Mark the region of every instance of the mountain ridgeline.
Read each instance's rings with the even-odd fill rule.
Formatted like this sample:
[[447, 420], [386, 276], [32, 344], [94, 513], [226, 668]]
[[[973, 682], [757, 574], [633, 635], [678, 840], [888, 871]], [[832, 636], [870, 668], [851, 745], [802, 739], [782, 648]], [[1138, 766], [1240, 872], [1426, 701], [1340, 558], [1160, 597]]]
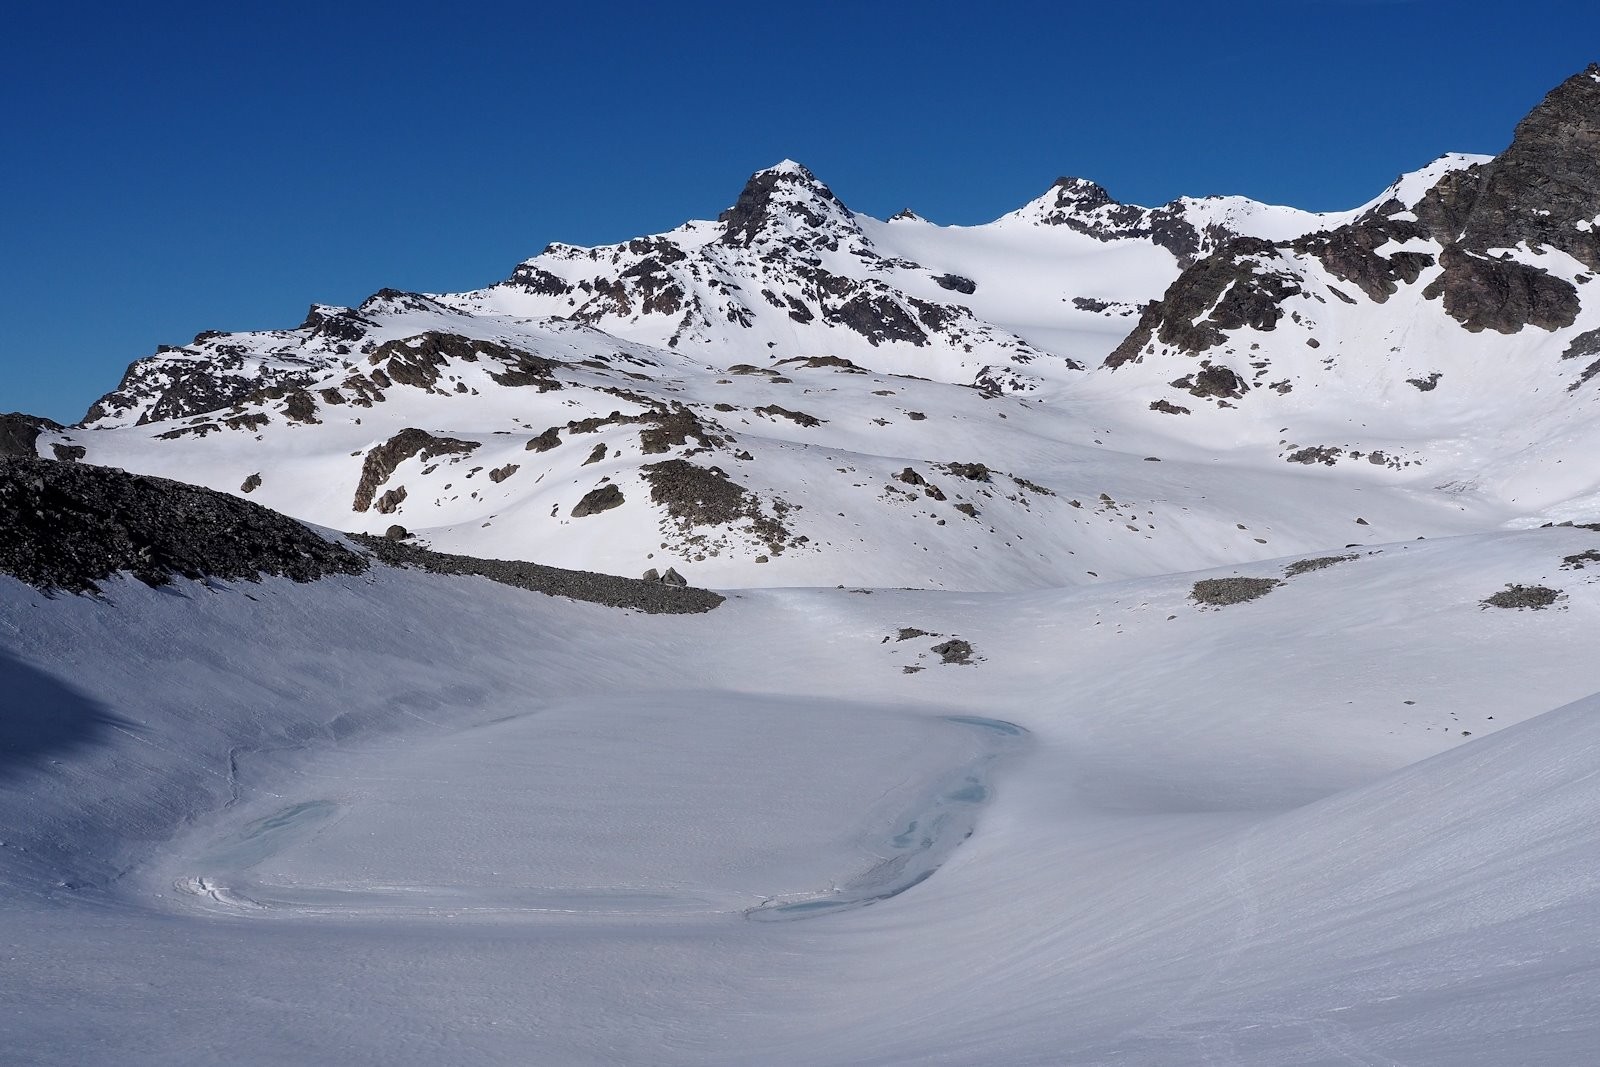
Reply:
[[[395, 522], [440, 550], [634, 574], [675, 565], [703, 585], [870, 583], [946, 587], [1016, 587], [1098, 581], [1341, 545], [1372, 532], [1400, 538], [1589, 516], [1600, 482], [1583, 460], [1600, 441], [1593, 410], [1600, 363], [1600, 67], [1565, 80], [1526, 116], [1498, 157], [1445, 155], [1346, 212], [1314, 213], [1232, 197], [1183, 198], [1153, 209], [1119, 202], [1092, 180], [1062, 177], [1038, 199], [981, 227], [940, 227], [907, 210], [885, 222], [854, 213], [808, 169], [789, 160], [753, 175], [720, 217], [605, 247], [552, 244], [493, 286], [454, 295], [380, 290], [356, 307], [313, 306], [298, 328], [248, 333], [208, 332], [139, 360], [74, 428], [8, 416], [3, 446], [11, 451], [196, 481], [326, 526], [378, 534]], [[1307, 503], [1285, 518], [1261, 500], [1293, 483]]]

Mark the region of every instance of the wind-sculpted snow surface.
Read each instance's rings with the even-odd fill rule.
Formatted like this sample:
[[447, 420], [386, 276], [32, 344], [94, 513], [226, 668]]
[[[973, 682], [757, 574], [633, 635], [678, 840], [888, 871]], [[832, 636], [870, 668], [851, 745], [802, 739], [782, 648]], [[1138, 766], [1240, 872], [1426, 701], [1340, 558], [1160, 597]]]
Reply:
[[[903, 721], [879, 724], [851, 710], [846, 719], [812, 707], [801, 724], [774, 717], [771, 705], [756, 699], [743, 708], [710, 698], [689, 733], [639, 700], [620, 710], [632, 725], [625, 744], [643, 757], [630, 763], [628, 773], [652, 778], [653, 840], [647, 845], [610, 840], [617, 827], [605, 814], [618, 800], [589, 797], [606, 768], [589, 761], [575, 718], [558, 707], [470, 729], [412, 752], [380, 754], [384, 774], [377, 776], [363, 759], [315, 777], [404, 782], [426, 775], [422, 792], [405, 784], [340, 790], [342, 800], [269, 798], [276, 811], [239, 823], [256, 805], [230, 809], [194, 855], [175, 861], [193, 871], [173, 879], [181, 902], [261, 917], [394, 920], [488, 917], [536, 922], [676, 921], [713, 917], [729, 909], [709, 883], [692, 892], [638, 880], [656, 862], [703, 879], [713, 871], [695, 859], [730, 851], [748, 822], [749, 849], [781, 868], [815, 865], [827, 892], [798, 899], [769, 899], [743, 912], [751, 919], [795, 919], [887, 900], [929, 878], [972, 832], [992, 787], [990, 768], [1026, 734], [1013, 724], [964, 715], [946, 718], [947, 727], [975, 730], [978, 738], [916, 737], [928, 728]], [[761, 796], [749, 796], [739, 812], [722, 811], [722, 836], [712, 851], [699, 844], [700, 812], [672, 814], [670, 805], [708, 783], [691, 758], [709, 742], [756, 752], [781, 742], [784, 766], [768, 768]], [[503, 782], [525, 808], [508, 819], [501, 845], [479, 852], [478, 843], [493, 836], [480, 791], [514, 760], [517, 780]], [[845, 775], [805, 758], [806, 750], [825, 751], [834, 732], [862, 750]], [[802, 850], [812, 806], [834, 813], [810, 857]], [[755, 812], [773, 813], [772, 793], [788, 780], [810, 794], [788, 800], [781, 818], [755, 819]], [[475, 768], [470, 790], [440, 789], [438, 775], [456, 763]], [[853, 817], [835, 808], [842, 797], [857, 789], [877, 800]], [[569, 883], [556, 876], [557, 864], [570, 864], [578, 851], [593, 868]], [[878, 746], [899, 758], [873, 780], [869, 761]], [[896, 817], [878, 826], [876, 810], [892, 800], [904, 805]], [[530, 781], [528, 762], [543, 759], [550, 768]], [[411, 825], [403, 839], [393, 832], [396, 816]], [[402, 839], [405, 847], [393, 856], [385, 850]], [[437, 843], [417, 849], [438, 828]], [[582, 717], [593, 720], [598, 708], [588, 705]], [[603, 727], [608, 746], [620, 742]], [[739, 720], [719, 721], [731, 709]]]
[[[0, 676], [17, 696], [71, 717], [64, 730], [0, 731], [0, 930], [11, 981], [0, 987], [11, 1053], [28, 1063], [230, 1061], [670, 1063], [1575, 1063], [1600, 1039], [1589, 1006], [1600, 992], [1600, 898], [1588, 873], [1600, 749], [1587, 638], [1600, 619], [1597, 579], [1567, 563], [1594, 548], [1593, 529], [1559, 528], [1416, 542], [1077, 590], [996, 595], [857, 589], [742, 591], [706, 615], [632, 615], [446, 576], [384, 568], [305, 585], [106, 582], [102, 598], [49, 597], [7, 579], [0, 589]], [[1280, 577], [1271, 595], [1216, 611], [1189, 599], [1196, 580]], [[1512, 583], [1558, 587], [1563, 599], [1545, 611], [1490, 611], [1480, 601]], [[983, 653], [971, 663], [902, 668], [952, 633]]]

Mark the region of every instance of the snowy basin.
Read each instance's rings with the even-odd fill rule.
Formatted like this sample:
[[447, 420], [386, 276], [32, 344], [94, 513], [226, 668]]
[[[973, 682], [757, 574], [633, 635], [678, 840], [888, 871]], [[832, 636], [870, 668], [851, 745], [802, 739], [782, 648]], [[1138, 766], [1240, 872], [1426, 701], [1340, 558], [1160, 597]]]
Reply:
[[719, 696], [696, 711], [696, 733], [684, 731], [680, 701], [633, 699], [567, 705], [359, 751], [315, 751], [287, 772], [280, 761], [268, 761], [243, 802], [178, 843], [161, 879], [181, 904], [262, 917], [531, 918], [574, 921], [684, 921], [719, 915], [765, 921], [800, 919], [886, 901], [929, 878], [973, 832], [993, 789], [993, 771], [1029, 737], [1012, 723], [975, 716], [919, 716], [853, 704]]

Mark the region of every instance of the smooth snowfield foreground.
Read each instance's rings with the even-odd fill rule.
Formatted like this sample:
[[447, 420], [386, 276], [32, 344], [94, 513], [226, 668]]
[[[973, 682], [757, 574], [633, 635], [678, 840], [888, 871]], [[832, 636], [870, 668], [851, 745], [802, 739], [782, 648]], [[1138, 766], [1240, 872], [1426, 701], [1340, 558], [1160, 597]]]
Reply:
[[[1600, 611], [1593, 575], [1562, 560], [1600, 546], [1600, 533], [1559, 528], [1367, 547], [1246, 603], [1202, 609], [1188, 595], [1201, 577], [1284, 577], [1288, 560], [1076, 590], [1007, 594], [845, 589], [744, 591], [706, 616], [641, 616], [469, 580], [379, 570], [302, 586], [109, 583], [105, 599], [51, 598], [1, 578], [0, 1039], [16, 1062], [993, 1063], [1577, 1063], [1600, 1047], [1600, 882], [1594, 868], [1600, 773], [1600, 686], [1587, 643]], [[1544, 583], [1565, 595], [1546, 611], [1487, 609], [1480, 600], [1511, 583]], [[944, 664], [931, 647], [955, 636], [974, 645], [975, 664]]]

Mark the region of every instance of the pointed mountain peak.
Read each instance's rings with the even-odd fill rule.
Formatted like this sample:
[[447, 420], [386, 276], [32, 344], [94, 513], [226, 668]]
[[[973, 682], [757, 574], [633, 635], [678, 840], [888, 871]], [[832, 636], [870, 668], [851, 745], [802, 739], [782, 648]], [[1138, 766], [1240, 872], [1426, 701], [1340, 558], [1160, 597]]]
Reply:
[[1596, 93], [1600, 93], [1600, 63], [1591, 62], [1585, 69], [1576, 73], [1568, 78], [1549, 92], [1540, 107], [1550, 104], [1552, 100], [1559, 101], [1564, 98], [1575, 97], [1583, 97], [1593, 101]]
[[1003, 218], [1033, 225], [1058, 226], [1065, 225], [1072, 229], [1097, 228], [1114, 216], [1116, 224], [1121, 225], [1144, 213], [1145, 209], [1120, 203], [1099, 183], [1082, 177], [1065, 176], [1057, 179], [1043, 194]]
[[792, 160], [785, 160], [751, 176], [734, 205], [719, 215], [718, 220], [724, 227], [723, 243], [747, 247], [764, 231], [787, 220], [793, 225], [823, 229], [831, 220], [853, 227], [850, 213], [827, 186], [806, 167]]
[[1512, 247], [1525, 240], [1530, 246], [1548, 245], [1566, 252], [1593, 269], [1600, 269], [1600, 130], [1600, 66], [1592, 65], [1553, 88], [1517, 125], [1511, 145], [1478, 173], [1479, 181], [1443, 180], [1429, 194], [1428, 210], [1445, 221], [1465, 247], [1477, 249]]
[[769, 174], [786, 177], [799, 181], [820, 185], [814, 174], [802, 164], [794, 160], [785, 158], [778, 163], [760, 171], [754, 177], [765, 174]]
[[1570, 77], [1554, 88], [1517, 125], [1512, 143], [1506, 154], [1522, 149], [1561, 149], [1564, 156], [1573, 160], [1581, 156], [1592, 165], [1600, 145], [1600, 66], [1591, 64], [1587, 69]]
[[1064, 176], [1057, 178], [1044, 199], [1053, 199], [1053, 206], [1063, 210], [1074, 209], [1089, 210], [1117, 202], [1102, 185], [1091, 180], [1079, 177]]
[[1596, 171], [1595, 161], [1600, 155], [1600, 67], [1592, 63], [1588, 68], [1568, 78], [1554, 88], [1517, 124], [1512, 143], [1500, 159], [1536, 154], [1563, 165], [1563, 169], [1582, 168], [1591, 172]]

